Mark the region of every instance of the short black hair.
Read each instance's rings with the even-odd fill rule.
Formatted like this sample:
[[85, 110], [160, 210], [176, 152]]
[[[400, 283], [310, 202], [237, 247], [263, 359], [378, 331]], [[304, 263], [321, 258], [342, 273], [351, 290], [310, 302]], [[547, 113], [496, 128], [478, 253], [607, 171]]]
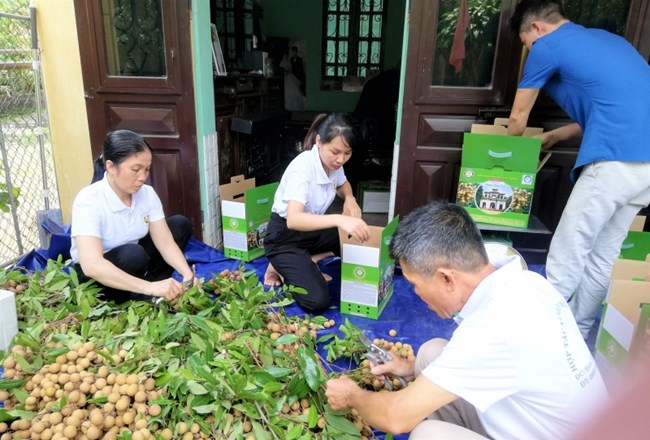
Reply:
[[533, 20], [539, 20], [551, 23], [556, 23], [562, 19], [566, 18], [563, 5], [562, 0], [520, 0], [516, 6], [513, 14], [509, 21], [509, 25], [512, 32], [518, 36], [521, 32], [526, 31], [528, 27]]
[[400, 222], [392, 238], [390, 245], [391, 256], [407, 266], [411, 270], [422, 275], [429, 276], [433, 275], [438, 268], [443, 267], [474, 273], [480, 270], [489, 263], [486, 250], [479, 229], [467, 211], [462, 207], [453, 203], [433, 202], [427, 205], [416, 208], [404, 220]]

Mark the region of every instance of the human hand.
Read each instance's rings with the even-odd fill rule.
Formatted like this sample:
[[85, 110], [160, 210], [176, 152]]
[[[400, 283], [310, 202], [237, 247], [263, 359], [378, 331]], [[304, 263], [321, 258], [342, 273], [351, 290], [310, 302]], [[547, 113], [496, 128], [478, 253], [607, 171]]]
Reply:
[[350, 399], [352, 393], [356, 390], [360, 389], [355, 382], [343, 375], [340, 379], [331, 379], [327, 381], [325, 393], [327, 397], [329, 405], [335, 410], [344, 410], [352, 408]]
[[353, 197], [347, 197], [344, 202], [343, 207], [343, 211], [344, 215], [346, 215], [357, 218], [362, 218], [362, 211], [355, 198]]
[[340, 219], [340, 223], [338, 226], [345, 232], [349, 235], [362, 242], [368, 241], [371, 237], [370, 229], [366, 223], [361, 218], [357, 218], [345, 215], [342, 215]]
[[544, 132], [540, 134], [533, 136], [542, 140], [541, 150], [547, 150], [554, 146], [557, 142], [558, 141], [555, 136], [553, 129], [552, 131]]
[[169, 278], [164, 280], [152, 282], [150, 283], [146, 292], [143, 292], [148, 295], [157, 297], [161, 297], [168, 301], [170, 301], [179, 296], [183, 293], [183, 288], [181, 284], [176, 280], [172, 278]]
[[376, 365], [371, 362], [371, 373], [383, 381], [386, 375], [398, 376], [406, 378], [413, 377], [414, 375], [414, 362], [402, 358], [392, 353], [392, 360], [383, 364]]

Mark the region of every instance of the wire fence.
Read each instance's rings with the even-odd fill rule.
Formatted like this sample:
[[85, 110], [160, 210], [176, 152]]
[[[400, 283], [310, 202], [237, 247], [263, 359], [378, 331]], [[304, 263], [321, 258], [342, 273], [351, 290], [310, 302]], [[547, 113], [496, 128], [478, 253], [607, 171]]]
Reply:
[[46, 246], [46, 238], [40, 227], [41, 220], [46, 216], [60, 222], [59, 196], [49, 131], [35, 23], [35, 10], [29, 7], [29, 1], [0, 1], [0, 267], [11, 263], [34, 248]]

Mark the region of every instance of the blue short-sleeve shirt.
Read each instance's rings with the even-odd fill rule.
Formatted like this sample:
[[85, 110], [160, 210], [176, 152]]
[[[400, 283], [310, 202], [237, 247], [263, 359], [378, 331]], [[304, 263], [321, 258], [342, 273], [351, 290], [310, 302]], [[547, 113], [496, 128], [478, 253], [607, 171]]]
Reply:
[[545, 90], [582, 129], [583, 140], [572, 174], [574, 179], [577, 170], [589, 163], [606, 160], [639, 162], [650, 161], [650, 142], [646, 131], [650, 124], [650, 67], [633, 46], [622, 37], [600, 29], [591, 29], [569, 22], [562, 25], [556, 30], [537, 39], [530, 50], [519, 87]]

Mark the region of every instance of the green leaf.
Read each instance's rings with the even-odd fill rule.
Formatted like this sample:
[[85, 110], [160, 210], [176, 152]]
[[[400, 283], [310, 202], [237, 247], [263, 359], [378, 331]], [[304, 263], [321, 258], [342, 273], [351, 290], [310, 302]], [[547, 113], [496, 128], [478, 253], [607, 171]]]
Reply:
[[318, 390], [323, 380], [321, 372], [314, 357], [314, 353], [309, 351], [302, 345], [297, 351], [297, 355], [308, 386], [314, 391]]
[[293, 427], [288, 429], [286, 433], [286, 440], [291, 440], [298, 439], [300, 436], [303, 430], [303, 426], [301, 425], [293, 425]]
[[10, 390], [18, 388], [20, 388], [26, 384], [28, 380], [18, 379], [2, 379], [4, 380], [0, 380], [0, 390]]
[[188, 389], [192, 394], [199, 395], [207, 394], [208, 392], [206, 388], [202, 385], [195, 381], [188, 381], [186, 385], [187, 385]]
[[270, 434], [264, 428], [259, 422], [253, 420], [252, 422], [253, 430], [255, 437], [256, 440], [266, 440], [271, 438]]
[[263, 390], [265, 393], [272, 394], [283, 389], [284, 385], [278, 382], [269, 382], [263, 385]]
[[213, 412], [218, 410], [221, 406], [222, 405], [214, 404], [210, 404], [206, 405], [196, 406], [192, 408], [196, 413], [201, 414], [209, 414]]
[[319, 417], [319, 413], [317, 408], [315, 404], [311, 404], [309, 408], [308, 421], [308, 425], [310, 429], [316, 428]]
[[291, 344], [296, 342], [300, 339], [297, 335], [293, 334], [285, 334], [280, 337], [274, 341], [274, 345], [276, 345], [276, 346], [281, 344], [286, 345]]
[[308, 394], [309, 391], [309, 387], [307, 383], [303, 374], [296, 374], [292, 379], [289, 385], [288, 392], [290, 396], [294, 396], [298, 398], [301, 398]]
[[192, 342], [200, 351], [205, 351], [207, 347], [207, 345], [203, 339], [197, 334], [192, 332], [191, 336]]
[[335, 431], [342, 434], [347, 434], [354, 435], [357, 439], [360, 435], [360, 430], [349, 420], [345, 416], [341, 415], [336, 415], [326, 412], [325, 415], [328, 427], [328, 430]]
[[293, 373], [295, 371], [294, 370], [290, 368], [270, 365], [264, 367], [264, 371], [276, 378], [280, 378], [285, 377]]

